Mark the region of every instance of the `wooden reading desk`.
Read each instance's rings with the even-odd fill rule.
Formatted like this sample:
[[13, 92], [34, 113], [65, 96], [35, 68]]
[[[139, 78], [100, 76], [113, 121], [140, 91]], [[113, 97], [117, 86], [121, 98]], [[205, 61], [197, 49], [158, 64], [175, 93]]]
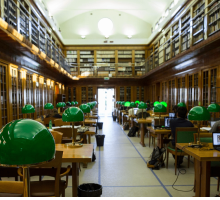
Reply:
[[77, 197], [77, 190], [79, 183], [79, 163], [85, 163], [92, 162], [93, 145], [91, 144], [84, 144], [83, 147], [79, 148], [75, 148], [65, 147], [64, 144], [56, 144], [56, 150], [60, 151], [64, 151], [63, 152], [62, 162], [65, 163], [65, 162], [72, 163], [72, 195], [73, 197]]
[[[209, 150], [207, 151], [201, 150], [198, 148], [196, 148], [188, 147], [188, 143], [177, 143], [176, 146], [178, 148], [185, 152], [189, 155], [195, 158], [194, 169], [195, 167], [195, 196], [198, 197], [209, 197], [210, 195], [210, 177], [211, 171], [210, 173], [211, 167], [211, 161], [220, 161], [220, 151], [215, 150]], [[209, 147], [212, 149], [213, 147], [212, 143], [208, 143]]]

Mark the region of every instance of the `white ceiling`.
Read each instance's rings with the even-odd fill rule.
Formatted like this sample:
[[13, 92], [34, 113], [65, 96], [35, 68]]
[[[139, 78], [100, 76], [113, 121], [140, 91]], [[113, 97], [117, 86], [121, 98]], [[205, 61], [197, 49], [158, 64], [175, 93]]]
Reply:
[[[173, 0], [61, 0], [43, 0], [50, 14], [54, 18], [57, 23], [57, 26], [61, 28], [61, 33], [64, 44], [103, 44], [104, 36], [98, 29], [98, 21], [102, 18], [107, 17], [113, 21], [114, 27], [108, 40], [114, 40], [114, 44], [146, 44], [151, 34], [151, 28], [169, 6]], [[86, 35], [86, 39], [81, 39], [80, 35]], [[132, 35], [132, 39], [127, 38], [128, 33]]]

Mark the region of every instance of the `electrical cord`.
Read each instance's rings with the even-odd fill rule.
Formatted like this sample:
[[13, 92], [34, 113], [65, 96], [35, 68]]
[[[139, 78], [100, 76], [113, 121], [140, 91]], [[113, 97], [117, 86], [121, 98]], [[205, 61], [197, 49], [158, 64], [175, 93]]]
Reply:
[[[176, 182], [177, 182], [178, 179], [180, 174], [184, 175], [185, 173], [186, 175], [186, 169], [179, 169], [179, 166], [178, 168], [178, 173], [177, 177], [172, 186], [173, 189], [177, 191], [184, 192], [190, 192], [194, 190], [194, 185], [193, 187], [191, 190], [183, 191], [185, 190], [180, 190], [174, 187]], [[181, 150], [182, 150], [181, 154], [182, 153], [184, 148], [188, 147], [188, 145], [184, 146], [183, 147]]]

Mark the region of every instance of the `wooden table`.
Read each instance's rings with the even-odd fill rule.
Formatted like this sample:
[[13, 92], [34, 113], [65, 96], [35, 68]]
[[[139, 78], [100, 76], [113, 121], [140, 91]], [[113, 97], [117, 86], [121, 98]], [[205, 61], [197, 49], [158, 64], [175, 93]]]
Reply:
[[125, 115], [128, 119], [129, 118], [130, 123], [131, 121], [131, 127], [134, 127], [134, 118], [138, 117], [135, 115]]
[[123, 126], [125, 122], [128, 122], [127, 117], [127, 113], [126, 112], [122, 112], [122, 124]]
[[[91, 124], [89, 125], [96, 124], [97, 124], [97, 119], [85, 119], [85, 124]], [[83, 123], [82, 121], [81, 123]]]
[[79, 148], [75, 148], [65, 147], [64, 144], [56, 144], [56, 150], [61, 151], [63, 151], [63, 155], [62, 160], [63, 163], [68, 162], [72, 163], [72, 195], [73, 197], [77, 197], [77, 188], [79, 184], [79, 163], [81, 162], [85, 162], [87, 163], [92, 161], [93, 145], [91, 144], [84, 144], [83, 147]]
[[[195, 170], [195, 196], [198, 197], [206, 197], [210, 196], [210, 177], [211, 171], [210, 173], [211, 167], [211, 161], [220, 161], [220, 152], [216, 150], [202, 151], [197, 148], [188, 147], [188, 143], [177, 143], [176, 146], [178, 148], [185, 152], [189, 155], [195, 158], [194, 166]], [[212, 143], [209, 143], [209, 147], [212, 148], [213, 148]]]
[[141, 125], [141, 139], [140, 144], [144, 147], [145, 147], [144, 138], [145, 133], [144, 132], [145, 129], [144, 124], [151, 123], [153, 119], [154, 118], [147, 117], [149, 118], [143, 119], [134, 119], [135, 122]]
[[154, 129], [151, 127], [147, 127], [148, 131], [152, 133], [157, 135], [157, 146], [160, 148], [164, 147], [163, 140], [164, 136], [170, 134], [171, 134], [171, 130], [163, 129]]
[[85, 119], [91, 119], [89, 118], [94, 119], [98, 119], [98, 116], [91, 115], [89, 116], [85, 116]]

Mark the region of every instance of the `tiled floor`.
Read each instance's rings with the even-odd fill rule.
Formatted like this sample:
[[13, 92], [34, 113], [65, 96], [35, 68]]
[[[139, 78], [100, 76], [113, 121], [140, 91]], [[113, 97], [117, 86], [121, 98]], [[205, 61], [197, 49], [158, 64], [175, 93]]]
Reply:
[[[167, 197], [171, 196], [184, 197], [190, 197], [194, 196], [194, 191], [186, 192], [183, 191], [193, 190], [194, 178], [194, 172], [193, 163], [189, 163], [191, 164], [190, 168], [187, 168], [187, 159], [184, 159], [183, 167], [186, 167], [186, 174], [180, 174], [175, 187], [178, 190], [174, 190], [172, 186], [177, 176], [174, 175], [174, 159], [170, 154], [169, 163], [169, 169], [163, 168], [159, 170], [152, 170], [147, 167], [146, 163], [149, 157], [152, 152], [153, 148], [148, 146], [148, 139], [146, 136], [145, 141], [146, 147], [143, 147], [139, 144], [140, 138], [136, 137], [129, 138], [126, 133], [129, 131], [124, 132], [119, 124], [113, 121], [112, 117], [103, 117], [98, 120], [103, 122], [103, 128], [99, 133], [105, 134], [104, 147], [97, 147], [95, 137], [92, 137], [92, 141], [96, 154], [96, 161], [88, 164], [88, 169], [81, 168], [79, 180], [80, 184], [85, 183], [100, 183], [103, 187], [103, 192], [102, 197], [146, 197], [150, 196], [153, 197], [162, 196]], [[217, 178], [211, 178], [211, 190], [210, 194], [212, 197], [218, 194], [217, 189]], [[72, 195], [71, 190], [71, 177], [69, 177], [69, 183], [65, 193], [67, 197]]]

